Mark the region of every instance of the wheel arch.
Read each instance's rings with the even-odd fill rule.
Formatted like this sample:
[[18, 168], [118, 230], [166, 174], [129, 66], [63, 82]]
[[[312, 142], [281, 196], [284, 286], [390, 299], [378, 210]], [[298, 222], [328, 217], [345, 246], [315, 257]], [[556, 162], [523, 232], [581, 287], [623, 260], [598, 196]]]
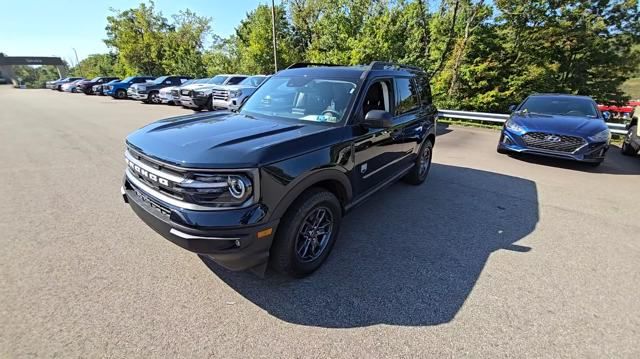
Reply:
[[350, 182], [345, 173], [337, 169], [322, 169], [308, 173], [304, 177], [294, 180], [288, 187], [290, 188], [282, 199], [275, 208], [272, 214], [272, 218], [281, 218], [295, 201], [306, 191], [311, 188], [318, 187], [322, 188], [334, 194], [338, 199], [343, 210], [351, 200], [353, 195], [353, 190]]

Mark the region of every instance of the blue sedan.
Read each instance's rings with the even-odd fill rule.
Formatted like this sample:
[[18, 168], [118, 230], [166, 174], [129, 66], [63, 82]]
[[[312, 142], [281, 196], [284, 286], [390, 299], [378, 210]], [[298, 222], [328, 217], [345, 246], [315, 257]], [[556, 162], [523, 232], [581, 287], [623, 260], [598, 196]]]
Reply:
[[526, 153], [551, 157], [562, 158], [591, 163], [596, 166], [602, 162], [608, 149], [611, 136], [605, 121], [605, 116], [598, 109], [594, 100], [589, 97], [560, 94], [537, 94], [530, 96], [515, 108], [503, 127], [497, 150], [501, 153]]

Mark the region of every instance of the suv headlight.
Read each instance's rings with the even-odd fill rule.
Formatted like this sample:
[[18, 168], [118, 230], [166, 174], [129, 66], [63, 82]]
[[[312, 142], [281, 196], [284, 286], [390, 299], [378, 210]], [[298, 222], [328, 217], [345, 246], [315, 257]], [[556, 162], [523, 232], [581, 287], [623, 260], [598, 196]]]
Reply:
[[230, 99], [231, 98], [236, 98], [241, 96], [242, 95], [242, 91], [240, 90], [233, 90], [229, 92]]
[[231, 173], [227, 174], [195, 174], [190, 178], [176, 185], [185, 196], [190, 198], [194, 203], [206, 205], [213, 205], [219, 207], [238, 207], [244, 204], [252, 198], [254, 194], [254, 188], [252, 179], [250, 175], [242, 173]]
[[206, 96], [206, 93], [203, 91], [194, 91], [193, 94], [194, 97], [201, 97]]
[[515, 123], [513, 120], [510, 119], [506, 121], [505, 127], [511, 131], [518, 133], [522, 133], [525, 132], [524, 128], [521, 126]]
[[610, 140], [611, 136], [609, 129], [606, 129], [599, 132], [594, 135], [589, 137], [590, 140], [594, 142], [605, 142]]

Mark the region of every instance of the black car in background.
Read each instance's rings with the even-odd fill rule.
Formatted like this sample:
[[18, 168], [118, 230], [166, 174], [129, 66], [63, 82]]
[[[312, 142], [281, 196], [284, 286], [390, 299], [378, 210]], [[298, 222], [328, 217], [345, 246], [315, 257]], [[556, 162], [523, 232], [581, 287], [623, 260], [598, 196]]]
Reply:
[[368, 66], [319, 66], [315, 64], [295, 64], [275, 74], [258, 88], [237, 112], [221, 111], [163, 119], [133, 132], [127, 137], [125, 157], [127, 166], [121, 191], [123, 198], [146, 224], [176, 245], [207, 257], [232, 270], [252, 269], [263, 274], [268, 262], [276, 270], [298, 277], [310, 274], [324, 262], [337, 239], [343, 214], [400, 178], [413, 185], [422, 184], [426, 179], [431, 163], [437, 113], [432, 101], [428, 75], [419, 68], [375, 61]]
[[180, 86], [184, 83], [193, 78], [189, 76], [161, 76], [152, 81], [141, 83], [131, 85], [127, 90], [127, 94], [129, 98], [142, 101], [146, 103], [160, 104], [162, 101], [159, 95], [159, 91], [163, 88], [167, 87]]
[[86, 80], [80, 81], [77, 85], [77, 90], [82, 92], [87, 95], [91, 95], [95, 94], [93, 90], [93, 86], [105, 84], [113, 80], [119, 80], [119, 78], [111, 76], [112, 77], [96, 77], [90, 80]]

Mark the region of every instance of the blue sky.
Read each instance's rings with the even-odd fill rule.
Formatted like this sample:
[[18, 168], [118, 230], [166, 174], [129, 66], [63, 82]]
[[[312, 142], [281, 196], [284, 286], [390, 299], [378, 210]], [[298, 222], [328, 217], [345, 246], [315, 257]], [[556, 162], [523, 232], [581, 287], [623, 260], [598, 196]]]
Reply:
[[[105, 37], [106, 17], [111, 13], [108, 9], [113, 8], [122, 10], [137, 6], [141, 1], [125, 0], [5, 0], [0, 7], [3, 11], [0, 27], [0, 51], [10, 56], [58, 56], [75, 63], [73, 48], [77, 50], [80, 60], [90, 54], [107, 52], [107, 48], [102, 41]], [[166, 17], [188, 8], [200, 15], [212, 18], [212, 30], [223, 37], [232, 34], [236, 25], [245, 17], [246, 13], [261, 3], [271, 4], [271, 0], [236, 0], [232, 1], [216, 0], [155, 0], [156, 7]]]

